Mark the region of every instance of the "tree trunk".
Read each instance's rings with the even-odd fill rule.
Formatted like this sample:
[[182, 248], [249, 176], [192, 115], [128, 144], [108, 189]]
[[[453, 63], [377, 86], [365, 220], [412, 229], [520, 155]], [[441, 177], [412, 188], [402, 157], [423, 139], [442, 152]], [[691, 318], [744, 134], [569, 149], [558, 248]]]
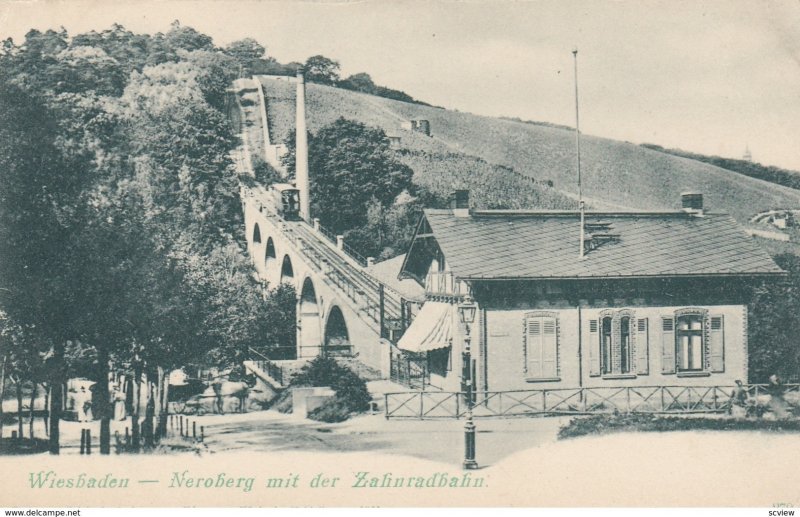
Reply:
[[140, 415], [141, 385], [142, 367], [141, 363], [137, 363], [134, 367], [132, 384], [133, 394], [133, 404], [131, 416], [131, 435], [132, 449], [138, 452], [140, 445], [140, 432], [139, 421]]
[[157, 378], [156, 399], [155, 410], [156, 420], [155, 435], [157, 442], [163, 435], [164, 408], [163, 405], [164, 383], [164, 370], [160, 365], [156, 372]]
[[153, 381], [153, 372], [148, 370], [147, 377], [147, 401], [145, 411], [145, 420], [143, 426], [143, 431], [146, 447], [151, 448], [154, 446], [154, 421], [155, 405], [154, 390], [155, 384]]
[[30, 400], [29, 417], [29, 437], [32, 441], [34, 438], [34, 410], [35, 400], [37, 392], [37, 383], [34, 381], [32, 381], [32, 387]]
[[162, 436], [166, 436], [167, 432], [167, 427], [169, 416], [169, 371], [164, 371], [162, 381], [163, 388], [161, 394], [162, 398], [161, 405], [162, 403], [161, 422], [161, 429], [160, 431]]
[[16, 384], [17, 408], [18, 437], [21, 439], [23, 438], [23, 409], [22, 405], [23, 401], [23, 397], [22, 388], [23, 382], [20, 378]]
[[49, 401], [51, 397], [52, 383], [46, 384], [48, 385], [43, 384], [43, 388], [45, 389], [45, 399], [43, 407], [43, 418], [44, 424], [45, 432], [49, 437], [49, 421], [48, 417], [49, 413]]
[[100, 454], [110, 454], [110, 423], [112, 416], [112, 410], [110, 402], [109, 385], [109, 359], [107, 347], [101, 347], [98, 351], [98, 359], [99, 365], [95, 375], [96, 389], [97, 414], [100, 418]]
[[0, 367], [0, 440], [2, 440], [3, 432], [3, 421], [4, 415], [3, 408], [3, 404], [5, 392], [5, 371], [7, 356], [3, 356], [2, 364]]
[[52, 386], [52, 391], [50, 399], [49, 416], [49, 427], [50, 431], [49, 450], [50, 454], [60, 454], [60, 430], [59, 428], [64, 396], [64, 353], [65, 343], [58, 343], [54, 348], [54, 354], [52, 359], [55, 366], [55, 378], [51, 380]]

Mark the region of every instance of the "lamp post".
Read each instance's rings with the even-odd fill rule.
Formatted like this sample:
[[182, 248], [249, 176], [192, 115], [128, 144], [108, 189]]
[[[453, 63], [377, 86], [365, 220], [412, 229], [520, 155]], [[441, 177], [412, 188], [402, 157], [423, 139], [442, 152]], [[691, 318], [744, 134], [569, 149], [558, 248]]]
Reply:
[[477, 469], [478, 465], [475, 459], [475, 425], [473, 419], [473, 391], [472, 364], [470, 342], [470, 326], [474, 321], [476, 310], [476, 305], [471, 297], [468, 293], [459, 307], [459, 314], [461, 321], [465, 326], [464, 347], [462, 354], [462, 384], [465, 394], [467, 411], [464, 429], [465, 439], [465, 454], [463, 464], [463, 469]]

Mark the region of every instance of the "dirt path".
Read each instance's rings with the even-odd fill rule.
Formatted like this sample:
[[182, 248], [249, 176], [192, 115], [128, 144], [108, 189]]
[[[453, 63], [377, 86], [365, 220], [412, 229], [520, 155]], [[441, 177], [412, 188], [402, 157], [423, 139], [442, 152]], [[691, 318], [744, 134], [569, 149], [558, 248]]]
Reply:
[[[381, 415], [361, 416], [340, 424], [324, 424], [269, 411], [240, 415], [210, 415], [198, 418], [198, 425], [205, 425], [206, 443], [210, 451], [250, 451], [255, 452], [278, 451], [374, 452], [416, 457], [458, 465], [462, 461], [463, 447], [463, 421], [445, 420], [387, 420]], [[567, 421], [560, 418], [529, 418], [525, 419], [497, 419], [477, 421], [477, 456], [482, 466], [490, 465], [518, 451], [555, 441], [558, 428]]]

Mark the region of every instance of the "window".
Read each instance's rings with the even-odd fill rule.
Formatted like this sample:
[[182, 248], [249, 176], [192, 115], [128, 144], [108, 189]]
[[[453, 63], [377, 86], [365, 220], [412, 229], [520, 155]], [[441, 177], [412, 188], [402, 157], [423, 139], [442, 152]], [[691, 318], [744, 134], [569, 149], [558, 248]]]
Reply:
[[606, 317], [602, 319], [602, 326], [601, 345], [602, 357], [601, 370], [603, 375], [609, 374], [613, 372], [612, 355], [613, 344], [612, 341], [612, 317]]
[[558, 325], [556, 317], [550, 313], [537, 313], [526, 314], [525, 322], [524, 347], [525, 365], [524, 369], [527, 379], [532, 381], [539, 380], [558, 380]]
[[701, 315], [685, 315], [677, 318], [676, 340], [677, 342], [678, 371], [702, 371], [704, 367], [703, 324], [703, 319]]
[[706, 308], [688, 308], [677, 310], [673, 316], [662, 318], [661, 338], [662, 356], [662, 373], [694, 376], [725, 372], [725, 332], [724, 316], [710, 313]]
[[620, 319], [620, 373], [625, 374], [630, 373], [631, 369], [631, 350], [630, 327], [630, 317], [626, 316]]
[[603, 310], [600, 314], [600, 320], [589, 320], [589, 357], [590, 367], [590, 376], [646, 375], [649, 373], [649, 343], [647, 319], [635, 319], [630, 309], [622, 309], [617, 311]]

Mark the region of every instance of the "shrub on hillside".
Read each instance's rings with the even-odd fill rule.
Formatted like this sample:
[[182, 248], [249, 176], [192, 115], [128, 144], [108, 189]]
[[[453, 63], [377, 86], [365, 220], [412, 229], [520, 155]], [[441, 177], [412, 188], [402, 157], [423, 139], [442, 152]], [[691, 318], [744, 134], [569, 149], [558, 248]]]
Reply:
[[259, 155], [256, 154], [252, 156], [253, 171], [255, 175], [255, 180], [260, 184], [266, 187], [270, 185], [281, 181], [281, 177], [275, 168], [267, 162]]
[[800, 420], [766, 420], [762, 419], [750, 420], [727, 418], [678, 416], [662, 416], [650, 414], [628, 414], [612, 415], [604, 414], [572, 419], [567, 425], [561, 427], [558, 434], [559, 439], [571, 438], [588, 435], [598, 435], [619, 432], [657, 432], [703, 430], [730, 431], [753, 430], [784, 432], [800, 432]]
[[350, 369], [339, 364], [334, 359], [324, 356], [318, 356], [303, 367], [292, 379], [287, 389], [275, 402], [273, 408], [279, 411], [287, 413], [291, 412], [291, 389], [299, 387], [329, 387], [336, 392], [335, 397], [326, 404], [309, 414], [309, 418], [316, 420], [328, 422], [337, 422], [345, 420], [353, 413], [364, 412], [369, 408], [371, 397], [367, 389], [365, 381]]

